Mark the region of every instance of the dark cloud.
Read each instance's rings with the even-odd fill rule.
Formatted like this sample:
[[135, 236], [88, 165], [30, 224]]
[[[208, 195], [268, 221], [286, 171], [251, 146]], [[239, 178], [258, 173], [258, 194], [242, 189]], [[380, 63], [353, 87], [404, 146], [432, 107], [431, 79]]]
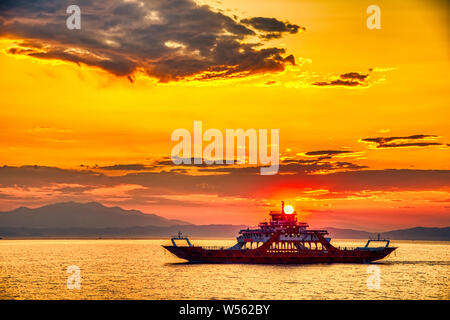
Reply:
[[301, 172], [310, 173], [315, 173], [319, 172], [324, 173], [342, 170], [359, 170], [368, 168], [367, 166], [363, 166], [349, 162], [341, 161], [334, 161], [332, 162], [322, 161], [326, 159], [321, 157], [317, 160], [309, 165], [305, 164], [298, 164], [294, 166], [292, 163], [288, 165], [283, 163], [280, 167], [280, 172], [289, 173], [297, 173]]
[[[208, 172], [212, 174], [221, 173], [247, 173], [260, 175], [260, 167], [256, 165], [230, 165], [226, 164], [226, 159], [222, 159], [222, 164], [218, 163], [206, 164], [204, 159], [198, 158], [178, 158], [185, 160], [190, 160], [190, 164], [185, 164], [175, 165], [170, 158], [162, 158], [151, 165], [143, 166], [148, 171], [159, 171], [163, 170], [173, 172], [178, 172], [188, 174], [192, 174], [192, 169], [196, 169], [199, 172]], [[318, 151], [317, 154], [319, 157], [315, 159], [287, 159], [280, 161], [279, 168], [279, 173], [309, 173], [342, 170], [355, 170], [367, 168], [366, 166], [362, 166], [348, 162], [340, 161], [326, 161], [332, 157], [327, 155], [332, 154], [337, 155], [338, 151], [329, 150], [329, 152], [323, 151]], [[118, 167], [122, 168], [128, 165], [116, 165], [112, 167]], [[352, 151], [341, 151], [340, 153], [347, 153]], [[202, 161], [196, 165], [195, 160]], [[237, 158], [233, 161], [237, 162]]]
[[306, 152], [305, 155], [312, 156], [332, 156], [336, 155], [353, 153], [353, 151], [334, 150], [319, 150], [321, 151], [316, 151]]
[[115, 165], [98, 167], [98, 169], [108, 170], [119, 171], [138, 171], [145, 170], [149, 169], [147, 165], [141, 164], [117, 164], [119, 165]]
[[340, 75], [339, 78], [325, 81], [321, 81], [312, 83], [312, 85], [317, 86], [342, 86], [351, 87], [362, 86], [366, 86], [368, 85], [367, 81], [369, 76], [369, 74], [363, 74], [356, 72], [348, 72], [350, 73], [345, 73]]
[[355, 72], [349, 72], [351, 73], [347, 73], [340, 75], [341, 80], [342, 79], [355, 79], [359, 81], [363, 81], [366, 80], [369, 75], [370, 74], [362, 74]]
[[[279, 174], [312, 174], [320, 172], [324, 173], [342, 170], [358, 170], [367, 168], [367, 166], [361, 166], [353, 163], [341, 161], [331, 162], [323, 161], [323, 158], [310, 161], [302, 160], [293, 160], [281, 162], [279, 166]], [[217, 173], [232, 173], [238, 175], [242, 175], [249, 174], [259, 176], [260, 174], [260, 167], [255, 166], [237, 167], [224, 165], [218, 168], [209, 168], [209, 166], [199, 169], [199, 172], [208, 172], [212, 174]]]
[[305, 27], [301, 27], [297, 25], [287, 22], [283, 22], [274, 18], [256, 17], [252, 17], [254, 18], [240, 20], [242, 24], [248, 25], [259, 31], [267, 32], [262, 36], [267, 39], [281, 38], [283, 33], [289, 33], [294, 34], [301, 30], [305, 31], [306, 29]]
[[322, 82], [314, 82], [313, 85], [316, 86], [346, 86], [350, 87], [361, 86], [362, 84], [361, 82], [352, 80], [346, 80], [336, 79], [338, 80], [334, 80]]
[[435, 142], [427, 142], [429, 141], [421, 142], [422, 141], [416, 142], [418, 140], [422, 140], [432, 138], [436, 138], [439, 136], [433, 135], [425, 135], [421, 134], [419, 135], [404, 136], [402, 137], [398, 136], [390, 137], [383, 137], [369, 138], [361, 139], [362, 142], [371, 143], [377, 148], [384, 148], [407, 147], [422, 147], [433, 146], [446, 145], [441, 143]]
[[416, 143], [397, 143], [382, 145], [378, 145], [377, 148], [384, 148], [403, 147], [419, 147], [434, 146], [441, 145], [440, 143], [424, 142], [420, 142]]
[[110, 178], [100, 173], [89, 170], [69, 170], [52, 167], [32, 165], [17, 167], [4, 165], [6, 166], [0, 167], [0, 186], [38, 187], [40, 186], [54, 183], [59, 184], [69, 184], [90, 185], [109, 184]]
[[[302, 27], [275, 19], [260, 17], [241, 20], [213, 10], [208, 6], [196, 4], [193, 0], [162, 0], [127, 2], [117, 0], [103, 1], [75, 1], [81, 7], [81, 30], [67, 30], [66, 25], [66, 8], [74, 2], [70, 1], [45, 0], [35, 1], [17, 0], [19, 1], [2, 1], [0, 5], [0, 37], [18, 38], [17, 47], [9, 49], [9, 54], [20, 54], [42, 59], [57, 59], [100, 68], [118, 76], [129, 76], [138, 71], [158, 79], [162, 82], [177, 81], [185, 78], [204, 80], [219, 78], [243, 77], [247, 75], [283, 71], [286, 64], [295, 64], [294, 56], [290, 55], [285, 58], [286, 49], [261, 47], [262, 43], [247, 43], [243, 41], [246, 36], [258, 36], [264, 43], [273, 34], [278, 37], [285, 33], [297, 33]], [[134, 77], [127, 77], [133, 83]]]
[[338, 191], [383, 190], [395, 191], [418, 190], [438, 190], [450, 187], [450, 170], [421, 170], [399, 169], [386, 169], [384, 170], [364, 170], [345, 172], [338, 172], [327, 175], [318, 178], [322, 183], [330, 186], [330, 190]]
[[403, 136], [385, 137], [369, 138], [363, 139], [363, 141], [372, 142], [374, 142], [378, 144], [386, 144], [392, 141], [397, 140], [419, 140], [427, 138], [435, 138], [438, 136], [434, 135], [429, 135], [419, 134], [421, 135], [417, 135]]

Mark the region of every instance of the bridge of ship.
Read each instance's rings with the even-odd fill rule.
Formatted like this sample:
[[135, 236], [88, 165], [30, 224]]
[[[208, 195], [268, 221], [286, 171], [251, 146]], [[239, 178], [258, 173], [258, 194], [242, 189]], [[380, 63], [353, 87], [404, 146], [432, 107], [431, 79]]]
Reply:
[[[270, 240], [269, 246], [265, 246], [268, 252], [275, 251], [289, 251], [287, 252], [302, 250], [326, 250], [331, 247], [329, 238], [323, 238], [329, 233], [325, 230], [307, 230], [309, 224], [297, 221], [297, 213], [294, 211], [290, 213], [286, 213], [284, 209], [284, 203], [282, 203], [282, 211], [270, 211], [270, 222], [263, 222], [259, 224], [257, 229], [251, 229], [249, 228], [240, 230], [236, 245], [228, 249], [252, 249], [260, 247]], [[277, 236], [272, 238], [275, 233]]]
[[[325, 230], [305, 230], [304, 226], [297, 225], [290, 228], [280, 228], [258, 229], [244, 229], [239, 232], [241, 234], [237, 239], [238, 242], [234, 246], [228, 249], [254, 249], [258, 248], [266, 243], [270, 240], [270, 244], [267, 248], [268, 252], [275, 251], [289, 251], [287, 252], [302, 250], [326, 250], [330, 240], [329, 238], [323, 238], [324, 235], [329, 233]], [[327, 245], [323, 246], [325, 241]], [[276, 232], [277, 236], [273, 237]]]

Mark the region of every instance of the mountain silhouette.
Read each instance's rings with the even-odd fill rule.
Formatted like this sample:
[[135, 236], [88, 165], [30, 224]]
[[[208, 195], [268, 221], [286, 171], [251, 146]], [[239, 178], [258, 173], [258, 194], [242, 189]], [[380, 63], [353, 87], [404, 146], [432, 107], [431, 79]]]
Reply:
[[[228, 224], [214, 225], [195, 225], [185, 221], [167, 219], [154, 214], [146, 214], [137, 210], [125, 210], [119, 207], [108, 207], [96, 202], [83, 203], [71, 202], [62, 202], [33, 209], [21, 207], [8, 212], [0, 212], [0, 236], [11, 237], [35, 237], [39, 238], [54, 237], [97, 237], [101, 236], [114, 237], [167, 237], [180, 231], [191, 236], [210, 238], [221, 237], [232, 238], [236, 237], [239, 230], [248, 227], [243, 225], [232, 225]], [[433, 240], [450, 241], [450, 227], [436, 228], [417, 227], [408, 229], [387, 231], [380, 233], [384, 237], [400, 240]], [[358, 230], [327, 227], [331, 238], [350, 239], [365, 239], [376, 236], [376, 233]]]
[[147, 226], [168, 227], [178, 225], [190, 225], [190, 223], [184, 221], [167, 219], [154, 214], [146, 214], [137, 210], [125, 210], [119, 207], [108, 207], [96, 202], [83, 203], [71, 202], [64, 202], [49, 205], [33, 209], [25, 207], [21, 207], [8, 212], [0, 212], [0, 226], [12, 228], [123, 228], [141, 226]]

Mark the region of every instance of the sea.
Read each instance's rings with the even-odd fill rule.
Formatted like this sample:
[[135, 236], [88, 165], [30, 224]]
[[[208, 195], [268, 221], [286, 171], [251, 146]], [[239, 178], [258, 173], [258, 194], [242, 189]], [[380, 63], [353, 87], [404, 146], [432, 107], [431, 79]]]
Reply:
[[[2, 239], [0, 243], [0, 299], [205, 299], [274, 299], [278, 300], [307, 299], [369, 299], [373, 300], [388, 299], [429, 299], [448, 300], [450, 296], [450, 242], [426, 241], [391, 241], [391, 245], [399, 248], [380, 262], [365, 264], [266, 265], [236, 264], [210, 264], [188, 263], [167, 252], [161, 245], [171, 244], [168, 239], [90, 239], [14, 240]], [[234, 245], [233, 241], [216, 239], [212, 240], [194, 239], [193, 244], [211, 246]], [[352, 247], [365, 245], [363, 240], [332, 240], [335, 246]]]

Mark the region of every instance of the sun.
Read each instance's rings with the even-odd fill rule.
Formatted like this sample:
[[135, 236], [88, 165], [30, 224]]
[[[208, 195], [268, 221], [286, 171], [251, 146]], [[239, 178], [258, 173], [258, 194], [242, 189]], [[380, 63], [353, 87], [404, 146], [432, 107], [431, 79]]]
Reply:
[[292, 214], [294, 212], [294, 208], [290, 205], [286, 205], [283, 210], [285, 214]]

